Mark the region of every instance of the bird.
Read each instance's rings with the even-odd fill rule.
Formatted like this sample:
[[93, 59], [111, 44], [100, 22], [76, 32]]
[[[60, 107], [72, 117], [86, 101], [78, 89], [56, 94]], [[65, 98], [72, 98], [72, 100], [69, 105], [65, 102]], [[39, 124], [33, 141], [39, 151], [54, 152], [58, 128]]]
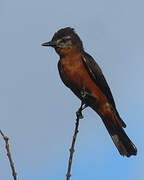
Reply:
[[118, 112], [115, 103], [112, 93], [106, 80], [101, 69], [97, 63], [92, 56], [85, 52], [82, 41], [76, 32], [74, 28], [69, 27], [65, 27], [58, 30], [52, 37], [51, 41], [43, 43], [42, 46], [49, 46], [54, 48], [59, 57], [58, 65], [58, 69], [60, 77], [63, 82], [80, 100], [84, 102], [85, 106], [91, 108], [99, 115], [103, 122], [116, 147], [121, 155], [124, 156], [129, 157], [137, 154], [137, 149], [125, 132], [124, 129], [126, 126], [125, 122], [123, 121]]

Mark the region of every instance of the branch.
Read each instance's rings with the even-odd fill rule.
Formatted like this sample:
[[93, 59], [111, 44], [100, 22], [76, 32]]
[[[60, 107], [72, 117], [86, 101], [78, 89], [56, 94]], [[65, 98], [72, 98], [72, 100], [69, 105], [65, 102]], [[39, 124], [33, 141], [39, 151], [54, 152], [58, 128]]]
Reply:
[[5, 142], [6, 146], [5, 146], [7, 153], [7, 154], [9, 161], [12, 172], [12, 173], [14, 180], [17, 180], [16, 174], [17, 175], [15, 170], [14, 163], [13, 163], [11, 155], [8, 141], [10, 139], [8, 137], [4, 135], [4, 134], [0, 129], [0, 134], [1, 134]]
[[75, 143], [76, 142], [77, 134], [79, 131], [78, 130], [79, 124], [79, 120], [83, 118], [82, 113], [82, 111], [85, 107], [82, 106], [84, 105], [83, 100], [81, 104], [81, 105], [77, 112], [76, 113], [77, 118], [76, 121], [75, 125], [75, 129], [73, 137], [71, 146], [70, 151], [70, 155], [69, 159], [68, 168], [66, 176], [66, 180], [69, 180], [71, 175], [71, 168], [73, 156]]

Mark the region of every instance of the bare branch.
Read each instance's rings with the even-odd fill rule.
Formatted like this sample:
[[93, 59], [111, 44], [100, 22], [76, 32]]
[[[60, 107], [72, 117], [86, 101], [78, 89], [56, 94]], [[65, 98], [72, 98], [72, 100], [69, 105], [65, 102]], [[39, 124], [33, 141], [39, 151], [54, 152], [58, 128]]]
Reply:
[[14, 180], [17, 180], [16, 174], [17, 175], [15, 170], [14, 163], [13, 163], [11, 155], [8, 141], [10, 139], [8, 137], [4, 135], [4, 134], [0, 129], [0, 134], [1, 134], [5, 142], [6, 146], [5, 146], [7, 153], [7, 154], [9, 161], [12, 172], [12, 173]]
[[82, 110], [86, 107], [83, 107], [84, 104], [83, 101], [79, 109], [76, 113], [77, 119], [76, 120], [74, 133], [71, 146], [70, 151], [70, 155], [69, 159], [68, 168], [66, 176], [66, 180], [69, 180], [71, 175], [71, 168], [73, 156], [75, 143], [76, 141], [78, 130], [79, 124], [79, 120], [83, 118], [82, 114]]

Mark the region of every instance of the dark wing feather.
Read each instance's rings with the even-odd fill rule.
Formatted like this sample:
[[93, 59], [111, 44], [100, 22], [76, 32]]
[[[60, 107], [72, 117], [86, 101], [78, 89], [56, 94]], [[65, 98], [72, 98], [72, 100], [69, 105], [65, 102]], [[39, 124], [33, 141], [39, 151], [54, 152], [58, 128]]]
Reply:
[[105, 95], [115, 111], [116, 114], [120, 120], [120, 124], [121, 123], [123, 127], [126, 127], [126, 125], [120, 117], [118, 112], [116, 108], [116, 107], [111, 91], [103, 74], [100, 68], [93, 58], [88, 54], [85, 52], [84, 51], [82, 58], [83, 63], [89, 74], [91, 78], [101, 90]]

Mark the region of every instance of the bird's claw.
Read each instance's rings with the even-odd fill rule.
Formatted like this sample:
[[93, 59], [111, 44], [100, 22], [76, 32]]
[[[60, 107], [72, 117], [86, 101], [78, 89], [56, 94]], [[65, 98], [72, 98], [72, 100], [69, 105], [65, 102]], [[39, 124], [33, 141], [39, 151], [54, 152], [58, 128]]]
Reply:
[[81, 110], [78, 110], [76, 113], [77, 117], [79, 117], [79, 119], [83, 119], [84, 118], [82, 114]]

